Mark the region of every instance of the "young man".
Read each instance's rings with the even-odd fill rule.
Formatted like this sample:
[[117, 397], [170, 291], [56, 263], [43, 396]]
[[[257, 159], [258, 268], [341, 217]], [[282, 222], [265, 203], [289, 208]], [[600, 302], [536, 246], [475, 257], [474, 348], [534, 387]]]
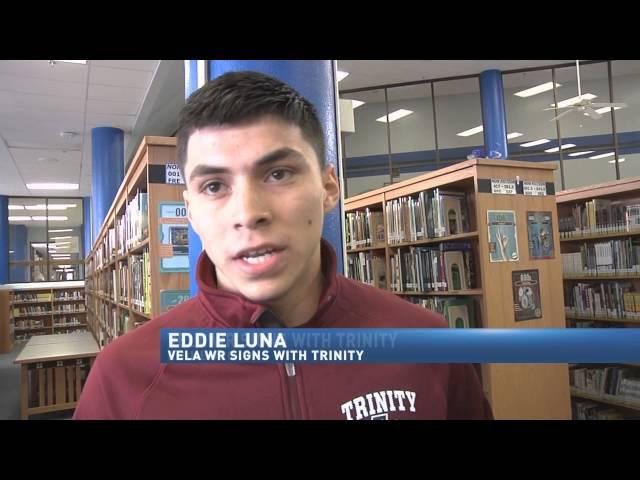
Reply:
[[336, 275], [336, 255], [330, 244], [321, 238], [324, 215], [339, 202], [339, 185], [333, 165], [325, 165], [324, 135], [313, 106], [293, 89], [272, 77], [253, 72], [227, 73], [199, 89], [188, 100], [179, 118], [178, 157], [187, 186], [184, 195], [190, 222], [205, 246], [197, 264], [198, 296], [109, 344], [99, 355], [91, 371], [75, 413], [77, 419], [487, 419], [493, 417], [473, 366], [460, 364], [286, 364], [160, 364], [160, 328], [235, 328], [304, 327], [309, 328], [446, 327], [443, 317], [376, 288]]

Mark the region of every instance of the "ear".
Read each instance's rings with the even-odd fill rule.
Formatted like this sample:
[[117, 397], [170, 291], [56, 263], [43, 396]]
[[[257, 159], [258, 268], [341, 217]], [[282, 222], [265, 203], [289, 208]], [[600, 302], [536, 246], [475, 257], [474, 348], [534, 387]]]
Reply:
[[183, 199], [185, 203], [185, 206], [187, 210], [187, 216], [193, 230], [200, 236], [192, 217], [192, 213], [190, 208], [189, 193], [187, 189], [186, 188], [183, 192]]
[[330, 164], [325, 168], [322, 176], [323, 180], [324, 194], [323, 205], [324, 209], [324, 213], [328, 213], [335, 208], [339, 200], [340, 192], [339, 181], [338, 181], [334, 165]]

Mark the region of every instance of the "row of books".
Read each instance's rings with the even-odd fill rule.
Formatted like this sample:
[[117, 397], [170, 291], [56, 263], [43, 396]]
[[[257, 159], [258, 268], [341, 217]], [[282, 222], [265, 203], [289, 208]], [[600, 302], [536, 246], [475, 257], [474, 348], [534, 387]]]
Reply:
[[20, 320], [16, 319], [14, 324], [16, 329], [38, 328], [45, 327], [44, 320], [32, 319]]
[[16, 302], [40, 301], [43, 302], [47, 301], [50, 302], [52, 297], [51, 293], [34, 293], [20, 292], [16, 292], [13, 297], [13, 301]]
[[346, 246], [347, 250], [372, 246], [385, 247], [385, 242], [384, 219], [382, 211], [375, 211], [367, 208], [363, 211], [348, 212], [346, 215], [345, 230]]
[[347, 273], [348, 277], [361, 282], [386, 290], [386, 261], [385, 256], [375, 255], [371, 252], [360, 252], [358, 253], [349, 253], [347, 256]]
[[559, 229], [561, 237], [568, 238], [581, 235], [622, 232], [628, 232], [640, 229], [640, 204], [637, 200], [631, 201], [613, 201], [609, 199], [593, 199], [587, 202], [573, 206], [569, 216], [564, 216], [559, 219]]
[[[63, 367], [58, 367], [56, 363], [51, 364], [45, 363], [44, 368], [29, 369], [27, 374], [28, 408], [43, 407], [48, 405], [52, 405], [77, 402], [76, 394], [83, 388], [89, 373], [89, 362], [84, 360], [79, 361], [74, 359], [74, 360], [63, 361]], [[50, 370], [45, 376], [40, 374], [40, 370]], [[78, 368], [80, 370], [79, 375], [75, 375]]]
[[428, 297], [418, 297], [408, 296], [404, 298], [412, 303], [419, 305], [429, 310], [437, 312], [443, 315], [448, 322], [450, 328], [476, 328], [480, 325], [476, 317], [476, 310], [475, 300], [471, 297], [460, 297], [452, 296], [440, 297], [436, 296]]
[[412, 247], [400, 248], [390, 255], [390, 264], [391, 290], [397, 292], [408, 292], [453, 291], [470, 289], [475, 287], [475, 274], [474, 270], [472, 248], [470, 243], [459, 243], [445, 242], [436, 247]]
[[57, 292], [55, 293], [54, 298], [56, 300], [71, 300], [82, 299], [84, 298], [84, 294], [83, 290], [77, 290], [71, 291], [65, 290], [67, 291]]
[[14, 305], [13, 312], [13, 316], [22, 316], [32, 314], [42, 314], [51, 313], [51, 305], [43, 304], [35, 304], [31, 305], [22, 305], [18, 306]]
[[611, 282], [564, 284], [565, 311], [566, 315], [581, 316], [587, 316], [616, 319], [640, 319], [640, 293], [634, 291], [633, 283], [627, 282]]
[[593, 243], [584, 243], [579, 246], [580, 252], [562, 254], [563, 272], [570, 275], [593, 275], [630, 274], [634, 275], [640, 273], [640, 240], [629, 238]]
[[624, 418], [621, 412], [613, 408], [600, 404], [585, 400], [574, 400], [572, 403], [572, 418], [575, 420], [623, 420]]
[[54, 327], [65, 327], [84, 324], [84, 322], [80, 317], [75, 316], [71, 316], [67, 317], [61, 318], [59, 322], [53, 324]]
[[614, 366], [610, 367], [582, 368], [576, 368], [570, 369], [570, 385], [586, 393], [600, 396], [606, 399], [608, 397], [618, 400], [630, 403], [640, 404], [640, 379], [638, 370], [633, 368]]
[[126, 206], [124, 215], [117, 219], [118, 255], [122, 255], [130, 249], [136, 246], [144, 240], [148, 235], [148, 193], [137, 190], [134, 197]]
[[469, 215], [466, 196], [465, 192], [437, 189], [431, 190], [426, 190], [410, 196], [401, 197], [387, 202], [385, 206], [385, 211], [387, 226], [387, 237], [390, 244], [424, 240], [458, 234], [469, 231]]
[[149, 253], [147, 249], [141, 254], [130, 256], [131, 284], [131, 304], [133, 308], [146, 314], [150, 314], [151, 306], [151, 279], [149, 259]]

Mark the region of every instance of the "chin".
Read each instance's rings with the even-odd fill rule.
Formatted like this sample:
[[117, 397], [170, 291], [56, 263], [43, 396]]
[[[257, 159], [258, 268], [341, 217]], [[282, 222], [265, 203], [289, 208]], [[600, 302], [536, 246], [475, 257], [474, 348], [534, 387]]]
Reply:
[[286, 286], [280, 285], [256, 285], [252, 288], [248, 288], [241, 290], [243, 296], [252, 302], [257, 303], [270, 303], [276, 301], [282, 297], [287, 290]]

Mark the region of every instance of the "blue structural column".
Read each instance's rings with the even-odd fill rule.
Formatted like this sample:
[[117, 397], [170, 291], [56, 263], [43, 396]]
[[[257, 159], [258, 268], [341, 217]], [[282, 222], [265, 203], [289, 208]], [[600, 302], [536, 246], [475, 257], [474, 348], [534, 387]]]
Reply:
[[0, 194], [0, 284], [4, 284], [9, 283], [9, 242], [8, 197]]
[[90, 197], [83, 197], [83, 247], [84, 257], [87, 257], [91, 249], [93, 242], [91, 222], [91, 201]]
[[98, 127], [92, 129], [92, 182], [91, 207], [92, 238], [95, 239], [117, 192], [124, 178], [124, 133], [121, 129], [109, 127]]
[[[334, 74], [334, 60], [289, 60], [285, 61], [269, 60], [209, 60], [208, 71], [200, 73], [200, 80], [204, 77], [213, 79], [227, 72], [247, 70], [262, 72], [284, 81], [313, 103], [317, 111], [324, 130], [326, 147], [326, 164], [334, 165], [337, 175], [341, 175], [338, 163], [338, 137], [336, 113], [336, 80]], [[335, 248], [337, 256], [337, 272], [343, 273], [342, 214], [339, 206], [325, 216], [323, 235]], [[188, 71], [185, 76], [188, 95], [197, 88], [198, 82], [197, 68], [203, 66], [195, 61], [189, 61], [184, 63]], [[195, 245], [190, 234], [190, 264], [194, 265], [202, 249], [200, 242]], [[195, 295], [197, 287], [193, 277], [191, 283], [191, 295]], [[195, 269], [191, 268], [192, 276]]]
[[482, 112], [484, 138], [486, 157], [492, 151], [499, 152], [503, 159], [508, 158], [506, 123], [504, 100], [504, 92], [501, 71], [493, 69], [484, 71], [480, 74], [480, 89]]

